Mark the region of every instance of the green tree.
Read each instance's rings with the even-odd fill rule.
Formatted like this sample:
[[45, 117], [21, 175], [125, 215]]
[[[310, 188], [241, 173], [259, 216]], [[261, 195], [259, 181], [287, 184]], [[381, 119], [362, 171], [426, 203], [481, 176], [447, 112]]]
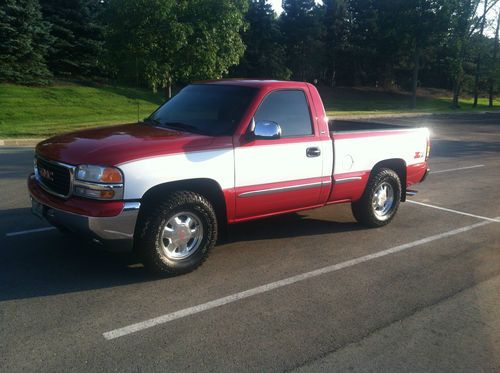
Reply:
[[246, 1], [240, 0], [109, 0], [105, 17], [108, 23], [107, 46], [114, 72], [117, 77], [135, 76], [137, 81], [144, 80], [155, 90], [163, 87], [167, 97], [171, 97], [171, 88], [173, 83], [201, 79], [212, 79], [219, 78], [228, 72], [229, 67], [238, 63], [244, 51], [244, 45], [240, 36], [240, 31], [244, 26], [244, 13], [247, 7]]
[[349, 5], [351, 28], [351, 40], [353, 51], [353, 63], [356, 67], [356, 75], [361, 75], [360, 83], [374, 83], [389, 89], [395, 82], [394, 69], [401, 59], [404, 36], [402, 32], [403, 18], [405, 0], [350, 0]]
[[228, 73], [230, 67], [237, 64], [244, 53], [245, 49], [240, 33], [246, 26], [244, 16], [248, 9], [248, 0], [184, 0], [183, 6], [179, 8], [179, 21], [187, 28], [187, 42], [176, 55], [177, 59], [176, 67], [180, 78], [187, 81], [205, 79], [218, 79]]
[[319, 77], [319, 71], [324, 64], [322, 58], [324, 55], [323, 51], [324, 27], [323, 19], [324, 15], [323, 9], [317, 6], [314, 0], [283, 0], [282, 4], [283, 10], [280, 20], [287, 56], [287, 66], [292, 70], [294, 78], [302, 81], [315, 79]]
[[98, 74], [99, 60], [103, 44], [103, 27], [98, 21], [99, 14], [103, 6], [100, 0], [40, 0], [44, 19], [51, 24], [51, 33], [53, 40], [47, 58], [49, 69], [57, 76], [67, 78], [90, 78]]
[[495, 30], [495, 34], [493, 50], [488, 80], [488, 85], [489, 107], [492, 108], [493, 106], [493, 99], [495, 88], [495, 83], [497, 83], [500, 76], [500, 64], [498, 61], [498, 46], [499, 42], [500, 20], [500, 11], [497, 14], [497, 21]]
[[453, 6], [452, 24], [450, 41], [451, 51], [449, 56], [450, 64], [453, 80], [453, 94], [452, 107], [459, 108], [459, 99], [465, 78], [465, 70], [464, 66], [471, 49], [471, 38], [480, 28], [483, 21], [491, 10], [498, 4], [498, 0], [490, 0], [481, 16], [477, 16], [478, 8], [483, 0], [450, 0]]
[[249, 5], [249, 9], [246, 14], [245, 19], [248, 25], [248, 29], [242, 33], [242, 38], [246, 48], [245, 52], [238, 66], [232, 71], [233, 75], [257, 78], [290, 79], [291, 72], [285, 65], [286, 53], [284, 46], [282, 44], [282, 37], [276, 15], [271, 6], [266, 0], [252, 0]]
[[411, 89], [412, 95], [412, 107], [416, 108], [417, 90], [420, 70], [423, 61], [429, 60], [437, 48], [441, 47], [449, 29], [451, 13], [451, 8], [448, 0], [406, 0], [404, 6], [403, 26], [400, 28], [405, 35], [406, 40], [403, 46], [411, 62], [413, 71]]
[[326, 31], [325, 36], [325, 40], [326, 68], [329, 75], [327, 79], [329, 85], [333, 87], [335, 84], [337, 69], [337, 61], [339, 56], [345, 53], [349, 45], [349, 30], [348, 0], [325, 0], [324, 3], [325, 11], [325, 15], [324, 19]]
[[45, 57], [48, 46], [50, 42], [49, 27], [42, 19], [40, 8], [37, 0], [0, 0], [0, 81], [24, 84], [46, 84], [50, 80], [51, 75], [46, 65]]
[[[476, 67], [474, 81], [474, 98], [473, 107], [477, 107], [478, 103], [479, 89], [480, 80], [481, 76], [481, 65], [483, 54], [483, 50], [479, 46], [476, 58]], [[486, 24], [488, 12], [492, 9], [492, 4], [495, 5], [499, 1], [493, 0], [483, 0], [483, 10], [482, 15], [478, 21], [479, 26], [479, 30], [478, 34], [480, 40], [483, 39], [484, 31]]]
[[177, 9], [178, 5], [175, 0], [109, 0], [106, 8], [105, 19], [107, 23], [106, 47], [109, 52], [108, 56], [112, 71], [116, 77], [129, 81], [145, 81], [154, 90], [165, 87], [169, 92], [172, 82], [178, 78], [177, 60], [177, 54], [183, 46], [187, 45], [188, 28], [178, 21]]

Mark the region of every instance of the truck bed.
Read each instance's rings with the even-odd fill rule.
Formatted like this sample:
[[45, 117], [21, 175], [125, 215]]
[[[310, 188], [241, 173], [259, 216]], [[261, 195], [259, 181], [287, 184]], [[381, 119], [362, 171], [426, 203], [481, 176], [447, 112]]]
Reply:
[[364, 122], [344, 120], [333, 120], [333, 119], [328, 122], [330, 132], [336, 132], [334, 133], [343, 132], [363, 131], [378, 130], [397, 130], [406, 129], [408, 128], [403, 126], [397, 125], [388, 124], [373, 122]]

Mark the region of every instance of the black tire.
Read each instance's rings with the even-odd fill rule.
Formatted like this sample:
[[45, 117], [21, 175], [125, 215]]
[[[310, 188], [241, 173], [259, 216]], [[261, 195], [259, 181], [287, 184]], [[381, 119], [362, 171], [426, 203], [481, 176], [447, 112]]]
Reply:
[[[352, 211], [355, 218], [359, 223], [368, 227], [380, 227], [390, 223], [398, 210], [401, 198], [401, 182], [396, 172], [390, 169], [382, 168], [375, 171], [370, 177], [361, 199], [351, 204]], [[392, 201], [389, 205], [382, 207], [378, 205], [374, 207], [374, 199], [377, 199], [376, 194], [380, 187], [384, 187], [386, 191], [392, 189]], [[383, 213], [387, 207], [387, 212]]]
[[[191, 272], [200, 266], [207, 258], [217, 239], [217, 218], [213, 207], [209, 201], [203, 196], [193, 192], [181, 191], [172, 193], [163, 201], [148, 209], [140, 219], [135, 240], [135, 249], [146, 269], [163, 276], [173, 276]], [[164, 230], [170, 221], [177, 216], [182, 216], [183, 212], [189, 214], [197, 220], [203, 231], [196, 249], [185, 258], [172, 258], [167, 255], [176, 255], [167, 251], [164, 234]]]

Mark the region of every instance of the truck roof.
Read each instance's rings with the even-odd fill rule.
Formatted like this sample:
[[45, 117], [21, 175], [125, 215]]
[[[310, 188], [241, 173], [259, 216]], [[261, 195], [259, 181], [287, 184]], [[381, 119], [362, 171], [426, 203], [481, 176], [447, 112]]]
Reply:
[[305, 82], [291, 81], [269, 80], [247, 79], [221, 79], [219, 80], [211, 80], [195, 82], [195, 84], [205, 84], [228, 85], [242, 86], [260, 88], [266, 87], [281, 88], [286, 88], [303, 87], [309, 84]]

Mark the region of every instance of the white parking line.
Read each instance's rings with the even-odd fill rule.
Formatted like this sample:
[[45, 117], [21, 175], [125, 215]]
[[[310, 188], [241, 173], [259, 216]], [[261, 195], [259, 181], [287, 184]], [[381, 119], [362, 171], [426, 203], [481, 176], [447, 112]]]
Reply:
[[329, 266], [287, 278], [247, 290], [229, 295], [221, 298], [160, 316], [117, 329], [103, 333], [103, 337], [107, 340], [111, 340], [134, 333], [179, 319], [238, 301], [247, 298], [309, 279], [326, 274], [330, 273], [362, 263], [400, 252], [441, 239], [452, 236], [493, 223], [490, 221], [484, 221], [472, 225], [427, 237], [422, 239], [388, 249]]
[[468, 213], [451, 209], [438, 206], [424, 203], [411, 200], [407, 200], [407, 202], [415, 204], [432, 208], [448, 212], [450, 212], [458, 214], [476, 218], [485, 220], [493, 222], [496, 222], [500, 223], [500, 219], [499, 221], [498, 218], [491, 218], [473, 214]]
[[54, 227], [44, 227], [46, 228], [42, 228], [27, 230], [14, 232], [6, 233], [6, 237], [10, 237], [15, 236], [27, 234], [40, 232], [52, 230], [57, 229]]
[[431, 171], [430, 174], [433, 174], [442, 173], [455, 171], [464, 170], [476, 168], [485, 167], [485, 165], [481, 164], [477, 165], [470, 166], [457, 168], [449, 169], [435, 171]]

